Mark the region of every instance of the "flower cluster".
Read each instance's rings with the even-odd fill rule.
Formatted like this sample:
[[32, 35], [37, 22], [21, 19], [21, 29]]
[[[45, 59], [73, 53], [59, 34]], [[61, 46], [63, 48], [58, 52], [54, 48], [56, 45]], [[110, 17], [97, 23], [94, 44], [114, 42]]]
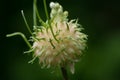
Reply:
[[[50, 5], [51, 10], [50, 17], [50, 26], [49, 23], [47, 21], [45, 26], [41, 26], [41, 30], [35, 32], [35, 37], [39, 40], [35, 40], [32, 47], [33, 47], [34, 51], [34, 56], [39, 58], [39, 63], [43, 65], [43, 67], [57, 66], [59, 65], [64, 66], [68, 64], [74, 63], [74, 62], [78, 61], [79, 57], [82, 55], [82, 51], [85, 49], [86, 45], [86, 43], [87, 35], [86, 35], [80, 31], [84, 28], [81, 28], [80, 24], [77, 23], [77, 20], [72, 20], [68, 21], [68, 12], [63, 10], [62, 6], [58, 3], [51, 2]], [[53, 33], [52, 34], [51, 27], [53, 31]], [[49, 25], [48, 28], [47, 25], [48, 25]]]

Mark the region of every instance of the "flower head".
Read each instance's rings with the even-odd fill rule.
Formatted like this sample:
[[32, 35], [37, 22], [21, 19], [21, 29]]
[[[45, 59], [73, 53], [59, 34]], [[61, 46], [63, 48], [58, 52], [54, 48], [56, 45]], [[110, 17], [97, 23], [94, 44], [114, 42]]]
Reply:
[[[77, 61], [82, 54], [82, 52], [85, 48], [86, 47], [86, 43], [87, 35], [86, 35], [80, 31], [84, 28], [82, 28], [81, 29], [80, 24], [77, 23], [77, 20], [72, 20], [68, 21], [67, 15], [68, 17], [68, 12], [63, 10], [62, 6], [58, 3], [51, 2], [50, 5], [51, 10], [50, 17], [50, 25], [47, 21], [46, 24], [48, 25], [44, 26], [41, 26], [41, 30], [39, 30], [36, 32], [35, 33], [35, 37], [39, 40], [35, 40], [33, 44], [34, 53], [34, 57], [35, 56], [39, 58], [39, 63], [43, 65], [43, 67], [57, 66], [58, 65], [65, 66], [67, 64], [73, 63]], [[53, 31], [53, 33], [52, 34], [51, 27]]]

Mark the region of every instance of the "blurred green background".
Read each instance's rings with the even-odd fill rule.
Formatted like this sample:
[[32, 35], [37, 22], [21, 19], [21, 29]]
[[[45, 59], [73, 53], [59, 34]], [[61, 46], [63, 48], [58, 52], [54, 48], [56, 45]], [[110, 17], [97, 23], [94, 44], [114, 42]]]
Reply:
[[[58, 2], [63, 6], [64, 10], [70, 11], [69, 12], [69, 19], [74, 19], [78, 18], [79, 19], [79, 23], [82, 24], [85, 29], [83, 32], [87, 34], [89, 36], [88, 39], [88, 43], [87, 41], [88, 48], [84, 53], [85, 55], [81, 58], [80, 62], [75, 64], [76, 70], [74, 75], [72, 75], [68, 70], [70, 80], [120, 80], [120, 1], [118, 0], [66, 0], [47, 0], [47, 4], [48, 6], [50, 1], [54, 1]], [[6, 34], [10, 33], [17, 32], [17, 31], [22, 32], [28, 37], [30, 36], [27, 30], [20, 12], [22, 10], [24, 10], [24, 12], [28, 21], [28, 22], [32, 29], [33, 22], [32, 15], [32, 0], [4, 0], [0, 1], [0, 51], [1, 49], [0, 56], [0, 64], [1, 62], [0, 69], [1, 78], [0, 80], [62, 80], [61, 76], [59, 76], [59, 74], [56, 70], [50, 69], [41, 69], [40, 66], [37, 61], [33, 64], [28, 64], [28, 61], [32, 59], [31, 54], [23, 54], [23, 52], [28, 50], [28, 48], [24, 41], [22, 40], [20, 36], [13, 37], [9, 38], [5, 38]], [[40, 14], [45, 21], [45, 17], [42, 0], [38, 0], [38, 7]]]

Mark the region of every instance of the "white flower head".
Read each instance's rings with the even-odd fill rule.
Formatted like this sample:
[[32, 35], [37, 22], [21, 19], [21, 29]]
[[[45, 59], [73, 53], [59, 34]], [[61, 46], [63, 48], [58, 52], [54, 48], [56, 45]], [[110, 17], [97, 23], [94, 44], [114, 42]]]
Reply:
[[[80, 56], [82, 55], [82, 51], [85, 49], [86, 45], [86, 43], [87, 35], [86, 35], [80, 31], [84, 28], [81, 28], [77, 22], [77, 20], [72, 20], [68, 21], [67, 15], [68, 17], [68, 12], [63, 10], [62, 6], [58, 3], [51, 2], [50, 5], [51, 10], [50, 17], [50, 24], [47, 28], [47, 26], [42, 26], [42, 30], [35, 33], [35, 35], [38, 40], [35, 40], [33, 44], [34, 54], [34, 56], [39, 58], [39, 63], [44, 67], [48, 67], [62, 65], [60, 66], [70, 65], [75, 63], [75, 62], [79, 60]], [[74, 72], [73, 69], [73, 64], [71, 69], [73, 73]], [[51, 28], [49, 26], [51, 26], [53, 31], [53, 33], [51, 32]], [[48, 24], [48, 23], [49, 22], [45, 23]]]

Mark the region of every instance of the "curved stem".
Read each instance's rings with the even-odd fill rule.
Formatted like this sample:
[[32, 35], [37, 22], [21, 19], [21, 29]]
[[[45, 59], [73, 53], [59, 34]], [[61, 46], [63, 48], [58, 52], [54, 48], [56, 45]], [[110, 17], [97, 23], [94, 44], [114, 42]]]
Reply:
[[40, 16], [36, 5], [35, 4], [36, 13], [40, 23], [44, 26], [46, 26], [45, 22], [42, 20]]
[[5, 35], [8, 37], [17, 36], [15, 35], [20, 35], [24, 40], [27, 44], [30, 49], [31, 49], [32, 46], [31, 45], [28, 41], [24, 34], [20, 32], [16, 32], [11, 34]]
[[36, 25], [37, 27], [37, 20], [36, 18], [37, 16], [40, 22], [44, 27], [45, 23], [41, 18], [38, 11], [37, 6], [37, 0], [34, 0], [33, 7], [33, 19], [34, 23], [33, 21], [35, 27]]
[[48, 12], [46, 2], [46, 0], [43, 0], [44, 7], [46, 16], [47, 19], [49, 20]]
[[25, 17], [23, 10], [21, 10], [21, 13], [25, 23], [28, 30], [31, 35], [33, 35], [31, 30], [30, 29], [30, 28]]
[[51, 26], [50, 20], [48, 14], [46, 2], [46, 0], [43, 0], [44, 6], [46, 17], [48, 21], [49, 26], [52, 34], [55, 40], [58, 42], [58, 40], [57, 40], [55, 35]]

